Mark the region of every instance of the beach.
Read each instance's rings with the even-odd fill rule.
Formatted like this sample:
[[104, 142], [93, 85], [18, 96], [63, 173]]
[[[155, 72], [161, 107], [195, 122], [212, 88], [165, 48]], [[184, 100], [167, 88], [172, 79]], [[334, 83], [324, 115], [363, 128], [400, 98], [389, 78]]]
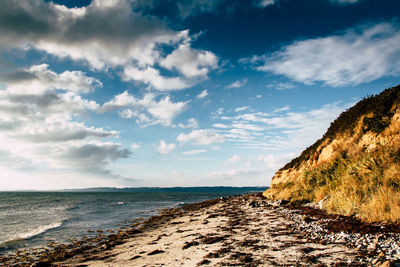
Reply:
[[198, 187], [182, 188], [128, 188], [120, 189], [106, 188], [69, 191], [15, 192], [0, 192], [0, 256], [5, 253], [23, 249], [25, 250], [44, 247], [58, 243], [68, 243], [71, 239], [78, 240], [84, 237], [95, 237], [99, 230], [107, 234], [117, 230], [122, 226], [131, 225], [136, 219], [143, 218], [147, 219], [158, 214], [161, 209], [179, 207], [185, 204], [194, 203], [217, 198], [254, 192], [262, 192], [266, 188], [256, 187], [239, 188], [227, 187]]
[[[399, 240], [398, 227], [392, 226], [362, 224], [353, 218], [325, 214], [321, 211], [308, 207], [298, 208], [279, 201], [269, 201], [262, 198], [260, 194], [247, 194], [242, 196], [228, 197], [186, 205], [180, 208], [164, 210], [161, 214], [145, 220], [138, 220], [130, 226], [126, 226], [117, 233], [107, 236], [100, 233], [97, 241], [93, 239], [77, 242], [73, 245], [55, 248], [56, 253], [52, 254], [50, 250], [37, 257], [36, 266], [280, 266], [285, 265], [356, 266], [396, 266], [399, 262], [398, 248]], [[23, 258], [20, 253], [19, 263], [24, 259], [28, 265], [27, 257]]]

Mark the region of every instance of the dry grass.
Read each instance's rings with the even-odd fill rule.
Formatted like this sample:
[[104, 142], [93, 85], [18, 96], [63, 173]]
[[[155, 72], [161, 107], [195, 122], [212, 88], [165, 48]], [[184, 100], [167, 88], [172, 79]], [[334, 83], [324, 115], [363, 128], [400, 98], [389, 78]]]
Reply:
[[372, 148], [368, 148], [365, 143], [359, 142], [359, 131], [340, 138], [340, 149], [336, 150], [330, 160], [315, 167], [308, 168], [289, 183], [274, 185], [265, 195], [272, 198], [289, 200], [296, 203], [317, 202], [326, 196], [330, 196], [323, 208], [329, 212], [350, 215], [355, 215], [367, 222], [400, 222], [400, 118], [398, 109], [390, 126], [380, 134], [373, 134], [368, 141], [368, 145], [373, 144]]

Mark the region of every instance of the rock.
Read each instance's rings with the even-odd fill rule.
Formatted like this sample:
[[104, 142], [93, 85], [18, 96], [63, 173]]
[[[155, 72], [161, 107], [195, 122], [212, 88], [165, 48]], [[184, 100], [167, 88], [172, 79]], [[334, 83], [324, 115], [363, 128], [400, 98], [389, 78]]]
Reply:
[[390, 267], [391, 266], [390, 261], [386, 261], [379, 266], [381, 267]]
[[250, 207], [255, 208], [260, 207], [259, 203], [253, 200], [253, 202], [252, 200], [249, 204]]
[[318, 203], [308, 203], [303, 205], [306, 207], [310, 207], [311, 208], [318, 209], [319, 208]]
[[277, 205], [281, 206], [291, 203], [289, 201], [282, 199], [283, 200], [278, 200], [277, 203]]
[[325, 196], [322, 200], [321, 200], [317, 202], [319, 209], [323, 209], [326, 203], [330, 198], [330, 195]]
[[381, 259], [377, 258], [371, 262], [373, 265], [376, 265], [379, 261]]
[[303, 221], [307, 223], [314, 221], [311, 217], [304, 215], [302, 218]]
[[371, 251], [377, 250], [376, 249], [376, 243], [372, 243], [366, 248]]

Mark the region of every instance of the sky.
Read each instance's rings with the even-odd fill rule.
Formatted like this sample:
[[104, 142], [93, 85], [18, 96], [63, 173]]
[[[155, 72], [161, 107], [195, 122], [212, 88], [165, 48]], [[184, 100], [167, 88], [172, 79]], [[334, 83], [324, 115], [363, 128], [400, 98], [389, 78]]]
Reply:
[[375, 94], [400, 83], [400, 2], [396, 0], [129, 0], [36, 1], [0, 0], [0, 190], [84, 188], [92, 187], [193, 186], [267, 186], [276, 171], [320, 138], [335, 118], [365, 96]]

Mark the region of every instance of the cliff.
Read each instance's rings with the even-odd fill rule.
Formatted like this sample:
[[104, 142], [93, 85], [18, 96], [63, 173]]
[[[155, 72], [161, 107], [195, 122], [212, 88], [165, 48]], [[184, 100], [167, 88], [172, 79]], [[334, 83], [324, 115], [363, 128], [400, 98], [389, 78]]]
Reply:
[[336, 213], [346, 215], [354, 215], [367, 222], [400, 222], [400, 85], [387, 89], [378, 95], [366, 97], [355, 105], [340, 115], [331, 125], [322, 138], [302, 152], [300, 156], [294, 159], [277, 172], [272, 179], [271, 186], [263, 195], [273, 199], [284, 199], [296, 203], [319, 202], [320, 207], [331, 213]]

